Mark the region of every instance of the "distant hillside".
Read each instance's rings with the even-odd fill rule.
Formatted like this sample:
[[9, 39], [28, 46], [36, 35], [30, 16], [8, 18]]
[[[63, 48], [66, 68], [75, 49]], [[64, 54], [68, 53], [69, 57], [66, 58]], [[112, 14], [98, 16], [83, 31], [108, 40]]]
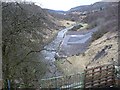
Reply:
[[50, 13], [54, 13], [63, 14], [67, 13], [65, 12], [67, 11], [57, 10], [45, 9], [44, 10]]
[[[94, 23], [98, 23], [98, 25], [101, 21], [102, 23], [102, 24], [107, 22], [108, 21], [114, 21], [115, 18], [115, 21], [118, 17], [118, 3], [113, 2], [115, 3], [111, 2], [113, 3], [107, 2], [106, 1], [107, 6], [106, 4], [105, 8], [98, 10], [94, 11], [90, 11], [92, 12], [86, 14], [85, 16], [87, 16], [83, 19], [83, 23], [84, 22], [92, 24], [94, 21]], [[100, 6], [101, 6], [105, 6], [103, 5], [102, 4], [102, 2]], [[106, 3], [103, 3], [104, 5]]]
[[102, 9], [107, 7], [111, 5], [113, 3], [108, 2], [110, 3], [106, 2], [97, 2], [95, 3], [90, 5], [86, 5], [75, 7], [70, 9], [69, 12], [79, 11], [80, 12], [89, 11]]
[[79, 22], [81, 18], [80, 19], [81, 15], [85, 15], [91, 13], [89, 12], [99, 11], [110, 7], [114, 4], [111, 2], [96, 2], [96, 3], [89, 5], [84, 5], [75, 7], [70, 9], [71, 10], [65, 11], [60, 11], [47, 9], [43, 9], [46, 11], [55, 18], [60, 19], [64, 19], [68, 20], [75, 21]]
[[55, 10], [47, 9], [43, 9], [44, 11], [49, 13], [53, 18], [54, 16], [54, 20], [55, 18], [58, 22], [60, 26], [67, 27], [71, 26], [74, 22], [75, 24], [74, 20], [72, 20], [71, 14], [70, 14], [66, 11]]
[[67, 15], [67, 11], [63, 11], [55, 10], [48, 9], [44, 9], [44, 11], [48, 12], [50, 15], [59, 20], [62, 19], [62, 20], [65, 19], [69, 19], [69, 16]]

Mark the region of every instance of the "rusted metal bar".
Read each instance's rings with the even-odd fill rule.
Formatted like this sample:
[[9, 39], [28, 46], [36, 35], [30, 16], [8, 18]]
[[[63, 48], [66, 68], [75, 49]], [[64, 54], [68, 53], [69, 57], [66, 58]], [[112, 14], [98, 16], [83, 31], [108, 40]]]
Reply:
[[[86, 76], [94, 73], [95, 74], [96, 73], [100, 73], [102, 71], [107, 72], [105, 70], [107, 70], [109, 72], [114, 71], [112, 66], [111, 68], [103, 69], [103, 70], [95, 71], [91, 73], [86, 73]], [[94, 69], [93, 68], [93, 70], [94, 70]]]
[[107, 64], [99, 66], [89, 68], [87, 67], [88, 68], [84, 71], [89, 71], [95, 69], [99, 69], [101, 67], [102, 68], [107, 66], [110, 67], [108, 66], [113, 66], [114, 68], [114, 65], [112, 64]]
[[94, 67], [90, 68], [87, 68], [85, 71], [85, 77], [84, 84], [84, 88], [88, 88], [99, 87], [104, 86], [102, 87], [110, 86], [114, 86], [115, 84], [115, 77], [114, 72], [115, 74], [115, 69], [114, 64], [109, 64], [105, 65], [99, 66], [92, 68]]
[[67, 76], [57, 77], [48, 79], [44, 79], [43, 82], [46, 85], [42, 85], [44, 86], [43, 88], [47, 86], [47, 88], [52, 88], [67, 89], [72, 90], [72, 89], [80, 87], [85, 88], [101, 87], [112, 86], [114, 86], [116, 82], [117, 82], [119, 81], [115, 81], [115, 68], [113, 64], [110, 64], [106, 65], [98, 66], [94, 68], [86, 68], [88, 69], [83, 72], [85, 73], [80, 74], [80, 73]]

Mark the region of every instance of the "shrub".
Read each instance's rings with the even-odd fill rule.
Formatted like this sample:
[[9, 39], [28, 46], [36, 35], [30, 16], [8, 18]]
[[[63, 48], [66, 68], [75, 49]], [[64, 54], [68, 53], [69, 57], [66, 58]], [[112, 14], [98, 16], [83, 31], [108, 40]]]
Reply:
[[83, 55], [81, 56], [85, 56], [85, 52], [81, 54]]
[[100, 38], [109, 31], [108, 30], [106, 27], [107, 26], [102, 26], [97, 30], [99, 31], [94, 32], [92, 36], [92, 41], [94, 41]]
[[97, 22], [94, 22], [90, 24], [87, 28], [87, 29], [91, 29], [96, 27], [97, 26]]
[[69, 25], [71, 24], [67, 22], [67, 25]]
[[81, 24], [79, 25], [74, 26], [71, 30], [74, 31], [76, 31], [82, 27], [83, 27]]
[[92, 41], [96, 40], [100, 38], [109, 31], [111, 32], [112, 30], [112, 32], [116, 30], [117, 30], [117, 24], [118, 26], [117, 21], [118, 20], [111, 20], [113, 21], [110, 20], [102, 24], [101, 25], [99, 29], [98, 27], [98, 31], [94, 32], [92, 36]]

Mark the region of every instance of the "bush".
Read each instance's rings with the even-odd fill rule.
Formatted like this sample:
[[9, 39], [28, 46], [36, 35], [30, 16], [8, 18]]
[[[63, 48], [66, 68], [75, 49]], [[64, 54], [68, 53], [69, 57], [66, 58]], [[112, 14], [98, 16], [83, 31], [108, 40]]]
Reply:
[[97, 30], [99, 31], [94, 32], [92, 36], [92, 41], [94, 41], [100, 38], [109, 31], [108, 30], [104, 25], [104, 27], [102, 26]]
[[90, 24], [87, 28], [87, 29], [91, 29], [96, 27], [97, 26], [97, 22], [94, 22]]
[[115, 32], [113, 31], [117, 30], [117, 20], [113, 20], [111, 21], [111, 20], [106, 22], [102, 24], [101, 25], [99, 29], [98, 27], [98, 31], [94, 32], [96, 33], [93, 33], [92, 37], [92, 41], [96, 40], [100, 38], [109, 31], [112, 32], [110, 31]]
[[67, 22], [67, 25], [69, 25], [71, 24]]
[[81, 54], [83, 55], [81, 56], [85, 56], [85, 52]]
[[79, 25], [74, 26], [71, 30], [74, 31], [76, 31], [82, 27], [83, 27], [81, 24]]

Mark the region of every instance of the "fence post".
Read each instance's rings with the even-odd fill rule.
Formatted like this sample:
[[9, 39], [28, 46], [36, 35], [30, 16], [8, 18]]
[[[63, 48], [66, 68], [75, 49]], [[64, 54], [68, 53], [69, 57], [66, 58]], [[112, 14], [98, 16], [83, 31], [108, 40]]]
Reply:
[[85, 72], [82, 72], [84, 73], [80, 73], [82, 74], [80, 75], [82, 79], [81, 80], [81, 88], [84, 88], [84, 85], [85, 81], [84, 83], [85, 79]]
[[10, 90], [10, 80], [8, 80], [8, 90]]

